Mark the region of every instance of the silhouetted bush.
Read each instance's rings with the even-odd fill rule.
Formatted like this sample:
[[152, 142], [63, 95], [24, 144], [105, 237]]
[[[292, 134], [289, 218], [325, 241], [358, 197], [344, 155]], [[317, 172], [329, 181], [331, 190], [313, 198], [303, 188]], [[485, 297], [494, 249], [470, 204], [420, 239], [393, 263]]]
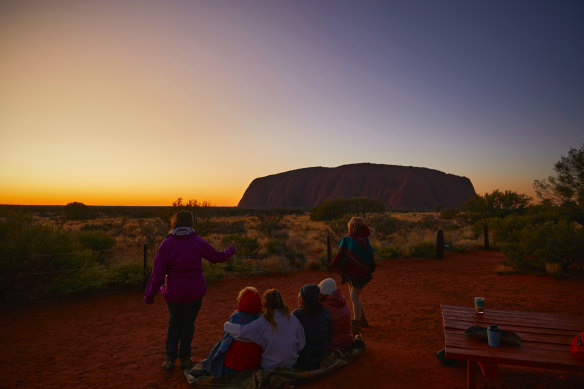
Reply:
[[380, 202], [376, 200], [365, 198], [355, 198], [351, 199], [336, 199], [326, 201], [318, 205], [311, 210], [310, 216], [312, 220], [317, 220], [322, 221], [339, 219], [347, 215], [356, 216], [364, 216], [369, 213], [377, 213], [385, 211], [385, 206]]
[[63, 210], [64, 217], [68, 220], [84, 220], [92, 218], [94, 215], [92, 211], [89, 207], [84, 204], [80, 202], [71, 202], [66, 205]]
[[555, 268], [553, 276], [557, 276], [574, 264], [584, 264], [584, 229], [575, 222], [561, 221], [548, 221], [538, 224], [531, 223], [530, 217], [523, 217], [508, 217], [498, 223], [494, 236], [501, 242], [501, 248], [507, 259], [507, 264], [517, 269], [547, 270], [546, 266], [551, 269], [550, 263], [559, 264]]

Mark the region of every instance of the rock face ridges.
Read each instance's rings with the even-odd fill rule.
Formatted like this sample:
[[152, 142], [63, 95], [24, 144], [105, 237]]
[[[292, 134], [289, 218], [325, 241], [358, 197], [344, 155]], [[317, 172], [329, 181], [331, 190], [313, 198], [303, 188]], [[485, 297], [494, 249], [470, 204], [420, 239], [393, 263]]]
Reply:
[[432, 210], [438, 205], [444, 208], [458, 208], [475, 193], [473, 185], [467, 177], [458, 176], [426, 168], [366, 163], [358, 163], [331, 168], [323, 167], [314, 167], [299, 169], [254, 179], [248, 187], [238, 205], [245, 208], [311, 208], [327, 200], [342, 198], [366, 197], [382, 202], [388, 210]]

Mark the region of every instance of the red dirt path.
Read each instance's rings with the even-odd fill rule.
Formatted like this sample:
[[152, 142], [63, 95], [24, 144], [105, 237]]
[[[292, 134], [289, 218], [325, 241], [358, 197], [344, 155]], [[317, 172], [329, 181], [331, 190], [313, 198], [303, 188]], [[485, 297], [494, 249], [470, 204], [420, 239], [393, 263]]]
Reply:
[[[362, 331], [367, 348], [365, 354], [351, 365], [315, 381], [296, 384], [297, 388], [311, 389], [342, 388], [459, 388], [465, 387], [466, 371], [462, 363], [455, 367], [443, 367], [433, 353], [442, 348], [444, 341], [439, 304], [472, 305], [474, 295], [485, 296], [487, 307], [584, 315], [584, 276], [581, 271], [562, 280], [540, 275], [497, 275], [494, 268], [503, 258], [499, 252], [471, 252], [466, 253], [447, 253], [445, 260], [396, 259], [379, 261], [373, 280], [365, 289], [362, 296], [370, 326]], [[0, 335], [0, 388], [113, 388], [190, 388], [181, 371], [165, 372], [160, 366], [164, 356], [164, 344], [168, 315], [164, 301], [159, 294], [153, 305], [144, 305], [140, 292], [128, 292], [120, 295], [41, 305], [1, 308]], [[234, 309], [236, 295], [243, 286], [254, 285], [262, 292], [271, 286], [280, 289], [288, 305], [294, 309], [299, 288], [307, 283], [315, 283], [331, 275], [322, 271], [309, 270], [283, 276], [238, 278], [223, 279], [210, 287], [197, 320], [193, 345], [193, 360], [203, 359], [222, 333], [222, 325]], [[523, 369], [501, 366], [501, 380], [494, 383], [479, 378], [478, 386], [488, 388], [584, 388], [584, 372], [568, 373], [542, 369]], [[343, 294], [348, 297], [347, 285], [342, 285]], [[339, 277], [332, 275], [340, 285]]]

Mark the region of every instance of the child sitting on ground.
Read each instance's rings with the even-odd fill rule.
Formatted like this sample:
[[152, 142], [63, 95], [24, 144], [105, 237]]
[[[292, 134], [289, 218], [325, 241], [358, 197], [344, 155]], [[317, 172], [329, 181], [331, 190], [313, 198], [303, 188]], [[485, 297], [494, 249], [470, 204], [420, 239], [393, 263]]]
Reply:
[[224, 323], [224, 331], [238, 339], [245, 339], [259, 344], [262, 348], [261, 369], [272, 369], [278, 367], [292, 367], [297, 363], [298, 353], [305, 347], [305, 337], [302, 325], [296, 316], [290, 314], [290, 310], [285, 304], [280, 292], [276, 289], [265, 290], [263, 298], [264, 314], [259, 319], [244, 325], [228, 322]]
[[[262, 349], [258, 344], [242, 340], [237, 340], [227, 333], [224, 333], [222, 339], [216, 344], [207, 357], [206, 368], [213, 376], [218, 377], [238, 371], [249, 369], [255, 369], [259, 367], [262, 353]], [[256, 320], [260, 317], [262, 307], [260, 294], [255, 287], [248, 286], [240, 291], [237, 298], [237, 310], [230, 316], [229, 323], [246, 324]]]
[[353, 338], [351, 328], [351, 311], [347, 304], [345, 298], [337, 287], [335, 280], [331, 278], [326, 278], [318, 284], [320, 291], [320, 301], [325, 309], [329, 311], [332, 323], [332, 339], [328, 349], [344, 351], [351, 349]]
[[301, 322], [305, 332], [306, 345], [300, 354], [295, 368], [302, 370], [312, 370], [320, 368], [320, 362], [329, 354], [329, 344], [332, 339], [332, 326], [330, 313], [324, 308], [319, 301], [320, 290], [318, 286], [314, 284], [309, 284], [301, 288], [298, 298], [300, 307], [296, 309], [293, 313]]

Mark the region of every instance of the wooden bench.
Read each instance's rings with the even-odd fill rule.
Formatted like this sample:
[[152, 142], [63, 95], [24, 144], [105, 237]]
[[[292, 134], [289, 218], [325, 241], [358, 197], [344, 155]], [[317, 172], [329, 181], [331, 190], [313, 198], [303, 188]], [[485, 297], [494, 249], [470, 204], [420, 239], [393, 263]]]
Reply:
[[[575, 359], [570, 350], [570, 341], [580, 332], [584, 330], [584, 319], [570, 315], [503, 310], [485, 309], [483, 314], [476, 313], [474, 307], [466, 307], [446, 305], [441, 305], [443, 319], [445, 339], [445, 354], [447, 358], [467, 361], [467, 388], [474, 388], [476, 384], [477, 364], [486, 379], [498, 379], [498, 364], [565, 370], [584, 371], [584, 360]], [[487, 343], [465, 336], [465, 330], [472, 326], [487, 327], [491, 325], [497, 325], [500, 329], [516, 333], [521, 339], [521, 346], [511, 346], [489, 347]]]

